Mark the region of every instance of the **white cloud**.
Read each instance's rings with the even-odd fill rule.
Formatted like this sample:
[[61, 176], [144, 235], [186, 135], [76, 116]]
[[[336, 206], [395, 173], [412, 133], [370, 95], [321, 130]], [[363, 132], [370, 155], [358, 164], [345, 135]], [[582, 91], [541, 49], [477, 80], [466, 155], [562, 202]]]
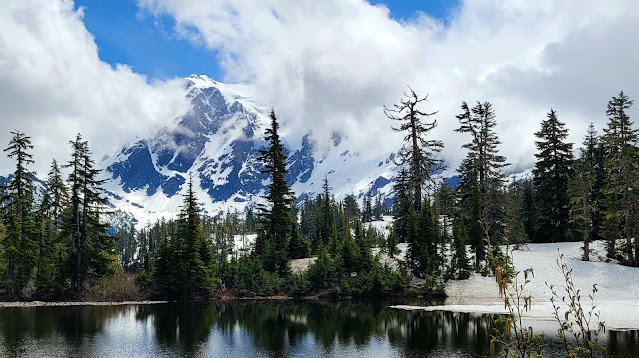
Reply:
[[[292, 143], [310, 128], [321, 145], [328, 143], [331, 130], [344, 130], [362, 153], [395, 150], [401, 145], [401, 135], [390, 132], [390, 121], [383, 115], [382, 106], [397, 103], [407, 84], [423, 95], [430, 93], [426, 111], [438, 110], [439, 126], [433, 136], [445, 140], [444, 156], [454, 167], [465, 154], [460, 146], [468, 139], [454, 131], [461, 101], [491, 101], [496, 109], [502, 153], [522, 168], [534, 163], [534, 133], [551, 106], [571, 130], [571, 141], [580, 142], [587, 123], [592, 121], [601, 129], [605, 123], [604, 109], [608, 99], [622, 89], [633, 98], [639, 98], [638, 63], [639, 4], [632, 0], [508, 0], [465, 0], [452, 11], [445, 24], [422, 13], [398, 23], [384, 6], [373, 6], [362, 0], [137, 0], [143, 12], [176, 18], [176, 34], [216, 50], [229, 82], [251, 80], [257, 85], [257, 101], [276, 110]], [[70, 0], [10, 0], [0, 8], [0, 95], [1, 120], [0, 144], [9, 143], [9, 131], [16, 128], [33, 136], [38, 171], [43, 175], [52, 156], [63, 162], [69, 157], [67, 141], [80, 131], [89, 141], [97, 159], [111, 153], [136, 135], [146, 135], [186, 108], [180, 81], [150, 81], [125, 66], [112, 67], [99, 59], [97, 45]], [[1, 156], [0, 171], [9, 172], [13, 163]], [[630, 115], [636, 118], [638, 104]]]
[[446, 146], [443, 155], [455, 166], [465, 154], [459, 147], [468, 139], [452, 132], [458, 125], [456, 118], [461, 101], [491, 101], [496, 109], [502, 152], [519, 167], [531, 166], [534, 161], [534, 134], [549, 108], [553, 106], [572, 131], [570, 140], [580, 142], [588, 122], [593, 121], [601, 129], [605, 123], [604, 109], [608, 99], [623, 89], [631, 96], [639, 96], [637, 57], [636, 35], [639, 31], [639, 4], [632, 0], [537, 0], [465, 0], [453, 11], [445, 24], [422, 14], [402, 23], [390, 18], [388, 9], [359, 0], [294, 1], [280, 0], [214, 0], [205, 2], [193, 0], [137, 0], [141, 8], [156, 15], [170, 15], [177, 20], [176, 30], [218, 51], [229, 81], [253, 80], [258, 87], [259, 101], [271, 104], [286, 122], [284, 128], [296, 135], [310, 128], [321, 143], [326, 143], [331, 129], [343, 129], [356, 141], [361, 151], [373, 149], [392, 150], [399, 148], [400, 136], [389, 132], [389, 123], [380, 107], [396, 103], [408, 83], [420, 94], [430, 93], [427, 110], [439, 110], [437, 136], [444, 139]]
[[[32, 137], [34, 148], [35, 167], [40, 177], [45, 177], [51, 159], [55, 158], [60, 162], [66, 162], [70, 154], [70, 147], [67, 143], [79, 132], [88, 140], [97, 162], [106, 154], [111, 154], [127, 140], [137, 135], [146, 135], [150, 129], [162, 124], [177, 113], [185, 110], [186, 106], [181, 80], [162, 82], [153, 81], [149, 84], [144, 76], [134, 73], [129, 67], [120, 65], [114, 68], [98, 59], [98, 50], [93, 37], [86, 29], [82, 20], [82, 11], [74, 11], [73, 1], [64, 0], [11, 0], [4, 3], [0, 11], [0, 119], [2, 126], [0, 133], [0, 144], [4, 148], [10, 140], [10, 131], [16, 129]], [[3, 155], [0, 159], [0, 173], [12, 172], [14, 164]]]

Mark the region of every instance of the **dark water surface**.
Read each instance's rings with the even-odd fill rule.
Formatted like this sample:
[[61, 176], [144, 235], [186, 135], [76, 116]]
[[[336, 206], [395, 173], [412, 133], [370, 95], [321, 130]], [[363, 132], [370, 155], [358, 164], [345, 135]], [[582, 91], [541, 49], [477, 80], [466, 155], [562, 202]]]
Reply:
[[[219, 303], [175, 303], [146, 305], [0, 308], [0, 357], [292, 357], [488, 357], [491, 329], [485, 316], [477, 314], [442, 312], [405, 311], [393, 309], [382, 303], [340, 302], [319, 303], [280, 301], [243, 301]], [[611, 357], [639, 357], [639, 331], [607, 332], [606, 343]], [[547, 357], [561, 357], [560, 347], [557, 341], [549, 336]]]

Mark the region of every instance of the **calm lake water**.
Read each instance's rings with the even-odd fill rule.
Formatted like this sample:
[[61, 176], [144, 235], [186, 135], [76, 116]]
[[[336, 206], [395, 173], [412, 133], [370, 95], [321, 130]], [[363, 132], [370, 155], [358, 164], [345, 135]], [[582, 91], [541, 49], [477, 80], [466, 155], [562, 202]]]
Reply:
[[[389, 309], [387, 303], [334, 302], [326, 303], [243, 301], [226, 303], [175, 303], [146, 305], [0, 308], [0, 357], [292, 357], [489, 357], [490, 328], [484, 315], [466, 313], [407, 311]], [[610, 357], [639, 357], [639, 331], [609, 332], [606, 338]], [[549, 349], [560, 352], [560, 347], [555, 339], [548, 339]], [[560, 357], [561, 353], [544, 355]]]

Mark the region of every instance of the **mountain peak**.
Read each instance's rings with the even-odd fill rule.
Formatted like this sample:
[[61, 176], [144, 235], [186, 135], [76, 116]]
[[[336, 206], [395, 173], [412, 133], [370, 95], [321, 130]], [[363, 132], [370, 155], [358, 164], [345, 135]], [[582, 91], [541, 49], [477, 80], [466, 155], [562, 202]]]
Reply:
[[[193, 74], [187, 78], [191, 110], [172, 123], [146, 138], [138, 139], [123, 147], [118, 154], [101, 163], [110, 177], [107, 189], [115, 194], [115, 205], [132, 214], [142, 223], [174, 215], [179, 211], [189, 172], [193, 174], [193, 184], [204, 212], [210, 216], [235, 210], [241, 211], [263, 201], [269, 179], [261, 171], [262, 165], [259, 159], [259, 150], [265, 147], [264, 131], [269, 122], [267, 110], [254, 102], [255, 86], [248, 84], [227, 84], [218, 82], [205, 75]], [[360, 195], [374, 189], [388, 194], [393, 168], [385, 159], [391, 153], [383, 153], [374, 160], [363, 160], [349, 149], [348, 137], [333, 131], [331, 147], [327, 151], [316, 148], [310, 136], [304, 136], [300, 148], [293, 148], [286, 144], [288, 180], [297, 197], [312, 196], [321, 191], [322, 181], [328, 175], [337, 198], [350, 193]]]

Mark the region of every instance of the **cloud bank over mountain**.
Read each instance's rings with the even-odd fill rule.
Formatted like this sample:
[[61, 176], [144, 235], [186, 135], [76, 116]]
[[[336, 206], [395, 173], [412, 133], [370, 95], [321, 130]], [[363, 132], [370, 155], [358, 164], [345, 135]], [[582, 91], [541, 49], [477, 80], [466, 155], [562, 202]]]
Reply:
[[[340, 130], [363, 156], [399, 148], [402, 135], [391, 133], [381, 106], [397, 103], [407, 84], [430, 99], [426, 111], [439, 111], [436, 117], [440, 124], [433, 135], [444, 140], [446, 148], [441, 155], [455, 167], [465, 154], [460, 145], [468, 139], [452, 131], [459, 125], [454, 117], [462, 101], [491, 101], [496, 110], [502, 153], [520, 170], [534, 164], [534, 133], [548, 110], [553, 107], [570, 128], [570, 141], [580, 142], [588, 122], [594, 122], [600, 130], [605, 125], [605, 104], [622, 89], [632, 98], [639, 96], [638, 38], [632, 35], [639, 32], [639, 4], [631, 0], [502, 1], [490, 0], [461, 1], [443, 22], [420, 12], [407, 20], [394, 20], [386, 7], [359, 0], [296, 1], [260, 0], [208, 1], [138, 0], [141, 13], [175, 18], [175, 33], [217, 51], [219, 57], [210, 59], [224, 66], [227, 82], [252, 81], [256, 87], [254, 101], [275, 108], [283, 122], [284, 133], [294, 147], [310, 128], [319, 146], [329, 146], [331, 132]], [[95, 41], [83, 23], [83, 9], [76, 10], [71, 0], [10, 0], [0, 11], [0, 100], [3, 128], [0, 143], [8, 143], [10, 129], [19, 129], [33, 137], [38, 171], [43, 174], [52, 156], [64, 162], [69, 151], [65, 143], [80, 131], [89, 141], [96, 156], [111, 154], [125, 142], [161, 128], [188, 109], [183, 79], [159, 81], [138, 74], [126, 65], [111, 65], [101, 61]], [[12, 164], [5, 158], [0, 158], [0, 167], [7, 168]]]

